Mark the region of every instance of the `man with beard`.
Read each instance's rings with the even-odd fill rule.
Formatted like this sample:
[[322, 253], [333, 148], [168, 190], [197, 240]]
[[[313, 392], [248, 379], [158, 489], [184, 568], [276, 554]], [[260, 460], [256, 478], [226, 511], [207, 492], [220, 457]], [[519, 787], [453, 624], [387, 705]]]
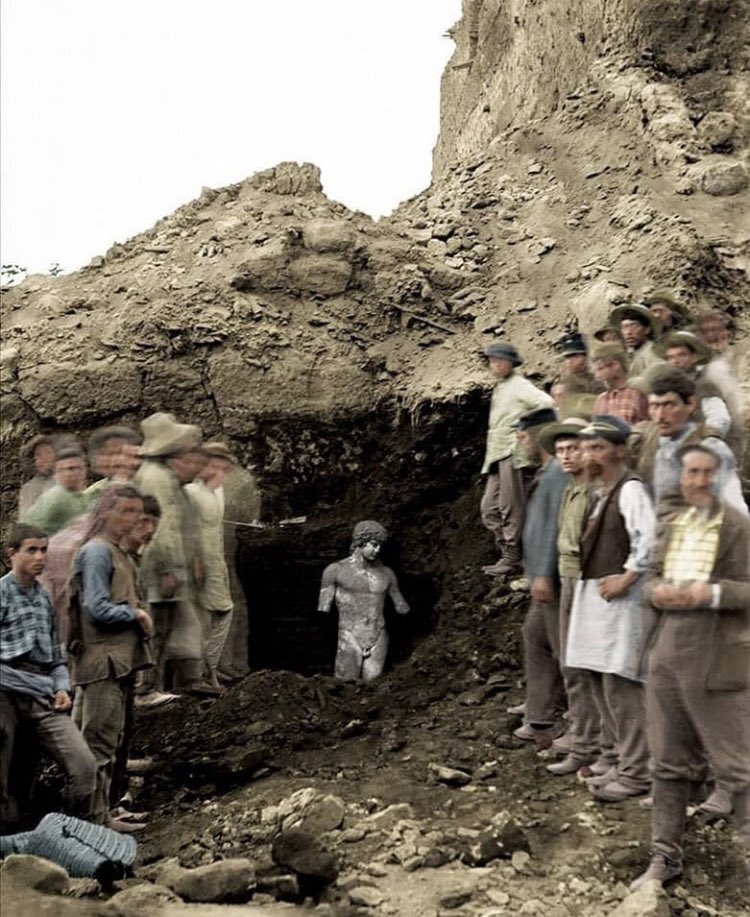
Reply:
[[696, 408], [695, 382], [681, 370], [669, 367], [654, 375], [649, 388], [649, 410], [651, 422], [646, 428], [637, 450], [636, 469], [641, 477], [651, 485], [655, 501], [659, 503], [671, 496], [679, 497], [680, 464], [676, 454], [684, 445], [700, 443], [708, 447], [716, 454], [720, 462], [713, 479], [716, 495], [742, 513], [747, 513], [747, 506], [744, 500], [734, 457], [726, 443], [712, 435], [692, 418]]
[[667, 515], [661, 525], [652, 576], [643, 590], [657, 617], [646, 642], [649, 676], [647, 687], [647, 725], [653, 775], [652, 859], [648, 869], [630, 886], [635, 889], [652, 879], [663, 884], [681, 875], [685, 815], [692, 785], [701, 784], [709, 762], [717, 780], [732, 798], [736, 825], [750, 874], [750, 519], [714, 496], [713, 480], [720, 460], [710, 449], [699, 444], [685, 446], [679, 453], [682, 505]]
[[649, 792], [648, 759], [644, 721], [644, 703], [640, 659], [642, 631], [641, 591], [643, 579], [650, 563], [655, 533], [654, 508], [644, 482], [626, 469], [627, 439], [631, 428], [621, 419], [607, 415], [594, 415], [591, 424], [580, 432], [586, 474], [602, 482], [593, 492], [593, 502], [585, 518], [581, 542], [581, 576], [574, 593], [565, 657], [566, 666], [583, 670], [607, 733], [614, 735], [619, 764], [601, 777], [593, 777], [589, 783], [592, 794], [601, 801], [616, 802]]
[[317, 611], [329, 613], [335, 601], [339, 612], [338, 645], [335, 663], [335, 677], [343, 679], [361, 679], [369, 681], [382, 674], [387, 652], [388, 640], [384, 616], [385, 596], [390, 595], [397, 613], [406, 614], [410, 609], [400, 592], [395, 574], [379, 560], [380, 549], [388, 537], [385, 528], [377, 521], [361, 521], [354, 528], [350, 556], [327, 567], [323, 574]]

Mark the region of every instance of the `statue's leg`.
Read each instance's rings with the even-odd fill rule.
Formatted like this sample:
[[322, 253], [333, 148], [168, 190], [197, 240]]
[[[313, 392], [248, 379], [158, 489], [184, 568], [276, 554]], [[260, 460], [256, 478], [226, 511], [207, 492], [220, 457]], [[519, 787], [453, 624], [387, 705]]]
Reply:
[[353, 636], [347, 630], [339, 630], [334, 673], [336, 678], [349, 680], [361, 678], [363, 657], [362, 648]]
[[382, 673], [386, 658], [389, 640], [387, 632], [383, 629], [376, 641], [363, 661], [362, 674], [363, 679], [367, 681], [375, 679]]

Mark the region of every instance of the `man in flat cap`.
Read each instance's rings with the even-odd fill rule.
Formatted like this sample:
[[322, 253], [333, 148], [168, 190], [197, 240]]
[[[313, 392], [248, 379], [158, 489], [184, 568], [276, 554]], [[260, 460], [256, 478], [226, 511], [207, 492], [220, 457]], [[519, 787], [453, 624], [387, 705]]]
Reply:
[[225, 444], [220, 442], [210, 442], [203, 445], [203, 451], [208, 459], [194, 480], [186, 485], [185, 489], [195, 508], [199, 530], [202, 579], [198, 587], [198, 599], [204, 631], [204, 648], [207, 673], [210, 683], [219, 689], [218, 666], [229, 632], [232, 619], [233, 607], [228, 571], [224, 549], [224, 499], [223, 484], [226, 476], [236, 463], [236, 459]]
[[557, 348], [562, 357], [563, 365], [563, 371], [560, 377], [560, 381], [565, 387], [566, 395], [587, 394], [597, 394], [603, 390], [602, 384], [595, 379], [588, 366], [588, 350], [583, 335], [577, 332], [572, 332], [561, 338], [557, 344]]
[[388, 642], [384, 613], [386, 595], [390, 595], [397, 613], [406, 614], [410, 609], [400, 592], [394, 572], [380, 561], [379, 556], [382, 545], [387, 539], [387, 531], [378, 521], [366, 520], [356, 524], [353, 531], [350, 556], [327, 566], [323, 573], [317, 611], [329, 613], [335, 602], [339, 612], [338, 643], [335, 665], [335, 677], [342, 679], [370, 681], [382, 673], [386, 658]]
[[[161, 522], [152, 540], [143, 553], [141, 574], [154, 621], [153, 646], [156, 684], [147, 686], [164, 690], [166, 665], [171, 664], [174, 688], [185, 693], [214, 694], [220, 693], [202, 680], [203, 654], [203, 631], [196, 607], [197, 581], [200, 575], [199, 552], [199, 530], [194, 509], [183, 487], [195, 478], [208, 460], [201, 448], [201, 430], [196, 426], [178, 423], [172, 415], [158, 412], [142, 421], [144, 441], [141, 450], [144, 461], [133, 481], [143, 494], [155, 497], [161, 509]], [[148, 697], [141, 697], [138, 705], [146, 704]], [[148, 682], [149, 671], [143, 679]]]
[[487, 476], [481, 504], [482, 523], [493, 535], [500, 554], [498, 561], [484, 570], [490, 575], [508, 577], [521, 571], [521, 539], [526, 499], [525, 492], [526, 481], [519, 455], [514, 425], [524, 413], [553, 406], [553, 398], [515, 371], [523, 362], [513, 344], [498, 342], [487, 347], [484, 352], [491, 374], [496, 380], [491, 401], [485, 455], [481, 473]]
[[518, 738], [535, 741], [543, 746], [551, 743], [556, 711], [564, 696], [559, 647], [559, 580], [556, 521], [568, 478], [555, 457], [540, 446], [540, 436], [547, 427], [556, 422], [556, 414], [549, 408], [543, 408], [524, 414], [517, 423], [517, 436], [522, 447], [540, 466], [530, 485], [523, 534], [523, 558], [524, 570], [530, 584], [531, 600], [523, 626], [524, 664], [526, 679], [525, 723], [514, 732]]
[[642, 629], [641, 593], [643, 580], [652, 557], [656, 521], [653, 505], [644, 482], [626, 469], [626, 445], [630, 429], [623, 420], [610, 415], [594, 415], [591, 424], [580, 431], [586, 473], [602, 482], [593, 492], [593, 502], [585, 518], [581, 542], [581, 576], [575, 588], [564, 660], [566, 666], [584, 671], [608, 734], [614, 735], [618, 762], [609, 772], [588, 781], [592, 794], [601, 801], [616, 802], [649, 792], [648, 753], [645, 734], [643, 682], [640, 663]]

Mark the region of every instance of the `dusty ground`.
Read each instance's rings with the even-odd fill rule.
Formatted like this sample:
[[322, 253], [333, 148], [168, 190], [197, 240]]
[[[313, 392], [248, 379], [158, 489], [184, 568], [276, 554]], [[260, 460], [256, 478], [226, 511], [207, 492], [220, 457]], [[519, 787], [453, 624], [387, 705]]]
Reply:
[[[610, 912], [625, 892], [625, 884], [648, 862], [649, 815], [635, 803], [607, 806], [596, 805], [576, 778], [553, 778], [544, 771], [552, 753], [526, 746], [511, 735], [519, 721], [504, 709], [522, 698], [518, 635], [526, 596], [489, 594], [470, 569], [457, 572], [456, 590], [467, 600], [448, 599], [438, 631], [422, 642], [412, 657], [373, 685], [342, 685], [325, 676], [302, 677], [290, 672], [256, 671], [218, 702], [152, 713], [139, 719], [138, 750], [156, 755], [159, 771], [148, 779], [140, 797], [153, 811], [139, 854], [147, 873], [165, 857], [179, 857], [183, 865], [196, 866], [221, 858], [245, 856], [267, 865], [271, 842], [279, 827], [268, 812], [294, 792], [309, 787], [340, 798], [345, 806], [344, 824], [322, 836], [340, 857], [341, 871], [336, 893], [326, 897], [342, 908], [363, 886], [374, 890], [376, 904], [368, 912], [417, 917], [446, 913], [470, 915], [493, 914], [603, 915]], [[692, 819], [686, 852], [687, 877], [671, 890], [670, 914], [744, 914], [742, 868], [726, 825], [708, 826]], [[517, 850], [531, 852], [473, 867], [465, 863], [481, 834], [508, 814], [520, 829]], [[465, 787], [448, 786], [433, 777], [431, 763], [458, 769], [468, 774]], [[244, 763], [255, 776], [229, 774], [239, 750], [253, 755]], [[380, 829], [376, 814], [395, 804], [407, 807]]]
[[[316, 167], [286, 162], [228, 188], [210, 190], [70, 276], [34, 277], [3, 293], [0, 440], [6, 456], [37, 431], [87, 433], [104, 422], [134, 423], [158, 409], [203, 426], [206, 437], [226, 439], [247, 467], [254, 464], [269, 521], [306, 514], [306, 526], [242, 537], [238, 560], [250, 603], [254, 674], [221, 702], [142, 717], [136, 742], [160, 762], [144, 790], [144, 802], [156, 808], [142, 850], [144, 862], [176, 853], [189, 865], [240, 852], [266, 860], [272, 827], [259, 813], [301, 787], [315, 787], [341, 797], [346, 807], [345, 825], [326, 838], [342, 858], [341, 898], [362, 882], [375, 885], [389, 913], [606, 914], [646, 859], [647, 814], [634, 805], [598, 809], [574, 780], [547, 777], [545, 756], [516, 742], [504, 706], [521, 697], [518, 637], [523, 598], [490, 596], [475, 573], [489, 548], [476, 520], [487, 381], [477, 354], [498, 336], [512, 340], [525, 355], [525, 374], [542, 383], [557, 373], [554, 343], [566, 329], [594, 330], [612, 307], [656, 287], [670, 287], [693, 309], [718, 305], [733, 319], [739, 380], [750, 386], [747, 339], [750, 257], [745, 3], [720, 0], [560, 0], [556, 2], [465, 0], [463, 20], [453, 30], [457, 51], [444, 76], [442, 120], [432, 186], [377, 223], [326, 198]], [[395, 532], [393, 562], [414, 604], [414, 617], [394, 637], [395, 669], [374, 687], [346, 687], [318, 674], [330, 665], [332, 630], [311, 616], [320, 568], [345, 550], [350, 524], [373, 514]], [[669, 899], [673, 915], [741, 914], [739, 867], [726, 829], [692, 825], [688, 844], [689, 874]], [[530, 843], [531, 855], [470, 868], [459, 861], [493, 817], [512, 814]], [[393, 802], [414, 807], [401, 830], [366, 833], [362, 822]], [[23, 468], [5, 460], [0, 485], [4, 527], [12, 516]], [[464, 768], [471, 779], [462, 789], [434, 782], [429, 764]]]

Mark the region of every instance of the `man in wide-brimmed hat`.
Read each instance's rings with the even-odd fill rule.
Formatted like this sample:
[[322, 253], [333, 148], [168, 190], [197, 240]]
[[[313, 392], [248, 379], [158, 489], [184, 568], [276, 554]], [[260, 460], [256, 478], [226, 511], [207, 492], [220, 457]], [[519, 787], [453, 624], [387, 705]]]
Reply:
[[687, 310], [670, 291], [661, 289], [643, 296], [641, 302], [658, 320], [661, 326], [661, 334], [667, 334], [685, 325], [688, 318]]
[[490, 371], [496, 381], [492, 396], [482, 474], [487, 476], [481, 507], [482, 522], [493, 535], [500, 554], [498, 561], [484, 570], [487, 574], [506, 577], [521, 571], [521, 537], [526, 500], [523, 461], [513, 462], [517, 451], [515, 424], [524, 413], [553, 406], [552, 398], [515, 371], [523, 362], [515, 347], [506, 341], [490, 344], [484, 351]]
[[637, 304], [626, 304], [614, 308], [611, 313], [611, 323], [618, 325], [627, 351], [630, 356], [629, 377], [629, 385], [645, 390], [646, 383], [644, 377], [650, 367], [660, 360], [654, 349], [654, 344], [661, 332], [661, 324], [657, 317], [645, 306]]
[[203, 445], [203, 450], [208, 460], [196, 477], [185, 489], [194, 505], [199, 526], [201, 552], [202, 580], [199, 585], [197, 597], [204, 631], [204, 652], [208, 678], [215, 687], [219, 688], [218, 673], [219, 661], [226, 642], [232, 620], [233, 608], [228, 569], [224, 549], [224, 502], [223, 485], [225, 477], [236, 463], [236, 458], [223, 442], [210, 442]]
[[742, 417], [732, 418], [727, 404], [720, 389], [706, 378], [704, 371], [707, 363], [712, 359], [711, 351], [698, 335], [687, 331], [677, 331], [666, 336], [658, 343], [657, 350], [669, 365], [681, 370], [691, 377], [696, 385], [695, 394], [700, 415], [693, 418], [702, 422], [706, 428], [725, 440], [738, 458], [742, 441]]
[[203, 631], [195, 604], [200, 566], [199, 527], [194, 509], [184, 488], [202, 469], [207, 459], [201, 448], [202, 435], [199, 427], [177, 422], [171, 414], [159, 412], [146, 418], [141, 424], [144, 440], [141, 451], [144, 461], [134, 480], [141, 491], [156, 498], [162, 511], [160, 526], [144, 553], [141, 567], [143, 581], [154, 619], [154, 655], [156, 666], [156, 687], [164, 688], [166, 664], [171, 664], [174, 688], [184, 692], [217, 693], [202, 680], [203, 654]]

